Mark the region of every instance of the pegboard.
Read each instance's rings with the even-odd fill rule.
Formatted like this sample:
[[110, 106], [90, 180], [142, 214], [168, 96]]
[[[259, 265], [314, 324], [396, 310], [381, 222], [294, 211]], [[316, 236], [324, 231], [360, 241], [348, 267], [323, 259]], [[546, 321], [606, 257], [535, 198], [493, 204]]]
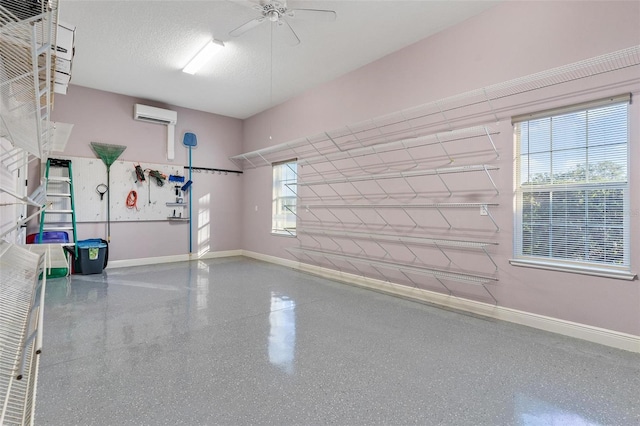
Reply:
[[[180, 187], [184, 183], [168, 181], [169, 175], [184, 176], [184, 168], [180, 166], [127, 161], [115, 161], [110, 167], [110, 185], [107, 181], [107, 171], [106, 166], [101, 159], [93, 158], [66, 157], [72, 161], [75, 209], [77, 222], [102, 222], [107, 220], [107, 193], [101, 198], [97, 188], [100, 184], [108, 185], [110, 194], [111, 221], [153, 221], [166, 220], [173, 216], [187, 218], [188, 213], [187, 198], [180, 190], [176, 196], [176, 186]], [[149, 176], [148, 170], [156, 170], [167, 176], [162, 186], [158, 185], [156, 179]], [[127, 207], [127, 199], [131, 191], [135, 191], [137, 195], [137, 201], [135, 207]], [[145, 172], [145, 181], [138, 181], [135, 171], [135, 167], [138, 163]], [[178, 197], [185, 202], [184, 206], [166, 205], [176, 203]], [[56, 168], [52, 168], [49, 174], [53, 176]]]

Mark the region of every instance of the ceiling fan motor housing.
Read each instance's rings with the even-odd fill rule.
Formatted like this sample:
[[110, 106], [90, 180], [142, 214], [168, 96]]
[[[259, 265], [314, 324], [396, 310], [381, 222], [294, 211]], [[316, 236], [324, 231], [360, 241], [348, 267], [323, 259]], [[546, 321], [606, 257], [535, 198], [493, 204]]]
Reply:
[[263, 11], [262, 9], [263, 16], [273, 22], [279, 21], [280, 17], [284, 15], [287, 11], [286, 6], [279, 7], [279, 3], [268, 3], [263, 6]]

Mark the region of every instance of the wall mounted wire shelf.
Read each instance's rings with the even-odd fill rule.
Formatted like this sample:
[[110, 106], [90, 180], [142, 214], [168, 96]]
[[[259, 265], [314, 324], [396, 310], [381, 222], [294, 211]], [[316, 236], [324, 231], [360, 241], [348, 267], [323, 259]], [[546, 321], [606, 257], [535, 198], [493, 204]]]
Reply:
[[311, 136], [230, 157], [242, 170], [271, 165], [270, 164], [296, 157], [302, 164], [309, 159], [318, 159], [332, 155], [341, 155], [344, 151], [367, 148], [380, 144], [394, 142], [400, 145], [416, 138], [427, 138], [437, 132], [432, 129], [456, 131], [457, 124], [473, 116], [485, 122], [489, 116], [497, 121], [510, 117], [509, 110], [501, 110], [494, 106], [501, 100], [533, 91], [603, 74], [640, 66], [640, 44], [606, 54], [455, 95], [337, 129]]

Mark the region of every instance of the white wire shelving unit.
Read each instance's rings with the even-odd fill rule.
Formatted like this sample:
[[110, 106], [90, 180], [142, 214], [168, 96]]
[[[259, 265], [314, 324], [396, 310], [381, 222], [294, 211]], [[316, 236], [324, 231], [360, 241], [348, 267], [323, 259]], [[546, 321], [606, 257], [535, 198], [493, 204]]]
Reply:
[[[46, 261], [57, 248], [24, 245], [24, 225], [43, 210], [44, 191], [42, 186], [28, 196], [24, 184], [29, 163], [38, 159], [45, 159], [50, 152], [53, 132], [50, 117], [53, 98], [57, 20], [57, 0], [37, 2], [1, 2], [0, 7], [0, 195], [0, 266], [1, 270], [0, 295], [0, 425], [29, 425], [34, 423], [34, 417], [39, 355], [42, 349], [43, 311], [46, 280]], [[27, 216], [27, 206], [36, 211]]]
[[[499, 133], [488, 124], [395, 140], [388, 140], [367, 146], [361, 143], [327, 153], [314, 149], [313, 155], [298, 159], [298, 182], [288, 187], [297, 197], [297, 207], [289, 210], [297, 217], [298, 246], [287, 250], [299, 261], [377, 279], [397, 283], [399, 275], [404, 284], [427, 289], [431, 280], [447, 293], [453, 296], [455, 286], [449, 283], [479, 285], [495, 304], [496, 299], [488, 286], [497, 281], [497, 266], [491, 252], [498, 244], [491, 240], [499, 230], [499, 224], [491, 213], [500, 192], [491, 173], [499, 173], [499, 167], [492, 163], [453, 165], [454, 157], [464, 157], [461, 153], [472, 148], [474, 152], [482, 152], [485, 159], [495, 162], [500, 156], [492, 138]], [[479, 270], [461, 268], [460, 254], [474, 257], [482, 265]], [[469, 228], [485, 236], [484, 240], [470, 239]], [[472, 191], [467, 183], [471, 181], [476, 183]], [[490, 227], [480, 225], [478, 221], [486, 221]], [[434, 161], [443, 166], [429, 167]], [[396, 272], [395, 279], [389, 272]]]
[[[496, 243], [447, 238], [436, 238], [429, 236], [428, 231], [434, 227], [450, 231], [459, 226], [447, 216], [452, 211], [466, 211], [467, 218], [474, 222], [474, 214], [482, 208], [497, 233], [499, 227], [489, 210], [498, 204], [491, 199], [500, 193], [491, 174], [500, 169], [494, 164], [451, 165], [453, 158], [448, 148], [472, 147], [487, 153], [487, 158], [495, 160], [500, 157], [492, 138], [499, 133], [485, 125], [362, 146], [297, 160], [303, 171], [293, 191], [298, 195], [299, 208], [294, 213], [298, 218], [297, 232], [300, 246], [289, 252], [299, 260], [318, 264], [324, 262], [342, 271], [335, 259], [342, 258], [357, 274], [392, 281], [384, 271], [394, 270], [401, 273], [411, 285], [420, 286], [407, 270], [423, 278], [433, 278], [451, 295], [451, 290], [444, 281], [451, 280], [461, 283], [474, 282], [474, 276], [495, 302], [485, 284], [494, 281], [494, 277], [478, 272], [460, 271], [448, 252], [473, 249], [482, 252], [493, 267], [490, 272], [495, 274], [497, 267], [487, 248], [491, 249]], [[484, 188], [473, 191], [488, 199], [482, 202], [470, 202], [446, 181], [451, 177], [469, 173], [484, 180]], [[434, 247], [441, 255], [439, 264], [432, 263], [432, 255], [426, 256], [418, 249], [425, 246]], [[434, 153], [447, 165], [441, 167], [427, 167]], [[405, 250], [403, 255], [393, 255], [389, 245], [401, 245]], [[424, 221], [424, 211], [434, 211], [437, 217]], [[434, 201], [433, 188], [440, 188], [442, 200]], [[373, 241], [377, 250], [366, 249], [362, 241]], [[368, 262], [368, 273], [362, 266]], [[386, 188], [383, 182], [388, 182], [392, 185]]]
[[358, 176], [313, 180], [307, 180], [297, 183], [295, 187], [308, 187], [317, 199], [322, 199], [322, 196], [312, 189], [315, 186], [328, 186], [335, 194], [335, 198], [346, 201], [345, 197], [335, 187], [341, 184], [349, 184], [361, 199], [367, 199], [367, 195], [358, 189], [355, 183], [362, 182], [373, 182], [387, 198], [393, 198], [391, 194], [385, 193], [385, 189], [380, 184], [381, 181], [390, 180], [402, 181], [409, 190], [409, 196], [416, 199], [421, 193], [422, 189], [418, 187], [415, 182], [419, 182], [416, 178], [431, 176], [436, 176], [449, 196], [455, 195], [443, 176], [451, 174], [467, 173], [472, 172], [483, 172], [496, 194], [499, 195], [499, 191], [490, 173], [491, 170], [499, 170], [498, 166], [482, 164], [484, 165], [476, 165], [436, 168], [437, 169], [425, 169], [396, 172], [372, 174], [363, 174]]
[[24, 206], [23, 213], [9, 220], [3, 219], [0, 230], [0, 239], [12, 235], [17, 242], [19, 231], [34, 215], [26, 218], [26, 205], [42, 209], [41, 199], [37, 197], [42, 192], [41, 188], [31, 196], [24, 195], [24, 188], [20, 186], [16, 187], [12, 183], [26, 179], [27, 166], [32, 161], [46, 158], [51, 147], [53, 130], [50, 117], [53, 100], [53, 83], [55, 71], [55, 61], [52, 53], [56, 45], [57, 13], [57, 0], [33, 3], [27, 2], [10, 2], [5, 6], [0, 5], [0, 162], [3, 183], [0, 187], [3, 208], [12, 203]]
[[619, 73], [612, 79], [625, 83], [640, 81], [640, 45], [474, 90], [315, 135], [230, 157], [243, 171], [295, 159], [298, 165], [298, 183], [287, 187], [297, 196], [296, 208], [288, 208], [297, 218], [297, 229], [288, 230], [298, 238], [298, 246], [286, 250], [299, 261], [398, 284], [398, 276], [404, 277], [404, 284], [425, 289], [429, 288], [428, 280], [434, 280], [450, 295], [455, 296], [459, 287], [450, 283], [479, 285], [497, 305], [490, 286], [498, 280], [498, 266], [494, 258], [500, 224], [492, 212], [499, 204], [501, 192], [494, 178], [499, 172], [500, 149], [494, 142], [501, 120], [510, 119], [514, 105], [521, 106], [529, 102], [528, 93], [609, 73]]
[[595, 76], [640, 66], [640, 44], [581, 61], [455, 95], [330, 131], [230, 157], [242, 170], [264, 166], [294, 158], [312, 162], [326, 158], [331, 162], [341, 155], [349, 156], [346, 152], [358, 148], [367, 148], [374, 152], [374, 146], [391, 142], [394, 148], [400, 148], [405, 144], [413, 143], [417, 139], [438, 139], [434, 134], [441, 132], [439, 137], [443, 137], [442, 130], [449, 130], [452, 137], [470, 130], [459, 130], [458, 122], [465, 122], [476, 117], [479, 123], [487, 122], [492, 118], [497, 122], [510, 117], [510, 108], [501, 108], [504, 100], [538, 90]]
[[357, 267], [358, 264], [365, 267], [372, 268], [387, 282], [394, 281], [381, 271], [387, 270], [390, 271], [398, 271], [407, 278], [407, 280], [417, 287], [422, 285], [411, 276], [417, 276], [430, 277], [434, 279], [450, 294], [454, 294], [450, 287], [446, 285], [446, 281], [451, 281], [481, 286], [494, 301], [497, 305], [497, 301], [486, 284], [499, 280], [495, 277], [491, 276], [482, 276], [475, 273], [471, 274], [459, 271], [452, 271], [413, 264], [406, 264], [396, 260], [377, 259], [369, 256], [365, 257], [361, 256], [303, 247], [291, 248], [287, 250], [295, 256], [300, 261], [310, 260], [313, 262], [317, 260], [315, 256], [319, 257], [320, 261], [325, 260], [329, 261], [338, 271], [343, 269], [332, 260], [349, 263], [359, 274], [365, 276], [370, 274], [363, 269]]
[[368, 255], [366, 248], [356, 242], [360, 240], [365, 241], [373, 241], [384, 253], [383, 258], [393, 259], [394, 255], [385, 247], [388, 245], [403, 245], [412, 255], [411, 263], [419, 261], [419, 255], [412, 250], [412, 246], [432, 246], [439, 250], [442, 255], [450, 262], [453, 260], [447, 255], [446, 249], [451, 248], [464, 248], [482, 251], [497, 271], [498, 267], [492, 256], [486, 249], [492, 246], [497, 246], [497, 242], [487, 241], [455, 240], [438, 238], [420, 237], [405, 235], [379, 233], [346, 231], [339, 231], [323, 229], [305, 228], [297, 232], [302, 235], [307, 235], [321, 248], [322, 242], [317, 238], [325, 237], [331, 240], [337, 247], [341, 248], [339, 241], [341, 239], [347, 239], [355, 243], [359, 249], [359, 254], [363, 254]]
[[39, 356], [42, 350], [43, 311], [46, 282], [45, 260], [47, 256], [39, 252], [31, 252], [26, 248], [0, 240], [0, 267], [2, 271], [2, 284], [0, 288], [0, 365], [0, 398], [1, 404], [0, 425], [17, 425], [34, 424], [35, 401]]
[[[346, 225], [335, 212], [337, 210], [349, 210], [354, 216], [358, 216], [354, 211], [361, 210], [371, 210], [383, 219], [385, 228], [393, 228], [393, 223], [388, 221], [379, 212], [383, 210], [398, 210], [403, 212], [416, 228], [421, 226], [409, 212], [415, 210], [432, 209], [438, 212], [440, 216], [446, 224], [448, 229], [455, 228], [445, 213], [445, 209], [473, 209], [476, 211], [482, 209], [488, 219], [490, 219], [495, 227], [496, 231], [499, 231], [499, 227], [489, 210], [489, 207], [494, 207], [498, 205], [497, 203], [422, 203], [407, 204], [401, 203], [397, 204], [383, 203], [378, 204], [307, 204], [303, 207], [320, 222], [323, 221], [312, 212], [322, 209], [330, 210], [332, 214], [341, 225]], [[303, 221], [307, 218], [297, 216]], [[361, 219], [366, 226], [365, 221]]]

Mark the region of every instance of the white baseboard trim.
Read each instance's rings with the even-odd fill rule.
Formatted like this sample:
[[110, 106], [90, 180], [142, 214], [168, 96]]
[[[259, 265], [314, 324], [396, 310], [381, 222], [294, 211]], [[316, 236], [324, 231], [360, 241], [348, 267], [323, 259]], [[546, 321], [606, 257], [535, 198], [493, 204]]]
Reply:
[[326, 278], [393, 295], [430, 303], [448, 308], [464, 311], [496, 319], [510, 322], [600, 344], [633, 352], [640, 353], [640, 336], [615, 331], [513, 309], [461, 298], [426, 290], [419, 289], [333, 270], [299, 262], [262, 254], [241, 249], [242, 255], [255, 259], [303, 271]]
[[155, 257], [108, 261], [107, 270], [110, 268], [118, 268], [136, 266], [140, 266], [158, 264], [187, 261], [203, 259], [207, 259], [236, 256], [242, 256], [242, 250], [229, 250], [225, 251], [209, 252], [199, 255], [197, 253]]

